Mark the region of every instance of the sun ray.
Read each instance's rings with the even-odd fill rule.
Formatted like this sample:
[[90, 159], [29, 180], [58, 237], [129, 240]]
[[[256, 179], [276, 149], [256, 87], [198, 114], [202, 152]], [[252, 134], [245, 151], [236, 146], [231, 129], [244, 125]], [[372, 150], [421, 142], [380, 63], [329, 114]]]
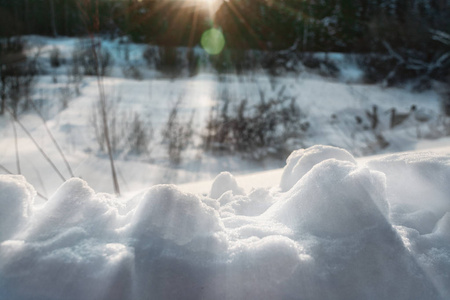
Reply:
[[253, 28], [250, 26], [246, 20], [239, 11], [236, 7], [231, 1], [226, 1], [228, 2], [224, 2], [231, 10], [248, 31], [258, 45], [261, 49], [265, 50], [266, 48], [265, 44], [261, 42]]
[[192, 23], [192, 27], [190, 32], [189, 35], [188, 46], [190, 49], [193, 45], [195, 34], [195, 30], [197, 26], [198, 18], [198, 10], [196, 9], [195, 8]]

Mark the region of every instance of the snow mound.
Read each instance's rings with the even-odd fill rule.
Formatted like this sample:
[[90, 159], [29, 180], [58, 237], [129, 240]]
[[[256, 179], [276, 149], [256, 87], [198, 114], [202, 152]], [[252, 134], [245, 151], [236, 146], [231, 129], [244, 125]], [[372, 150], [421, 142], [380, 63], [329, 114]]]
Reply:
[[317, 164], [328, 159], [334, 159], [356, 163], [354, 158], [347, 150], [329, 146], [318, 145], [305, 149], [301, 149], [293, 152], [287, 159], [287, 164], [283, 172], [280, 187], [282, 191], [287, 191], [291, 188], [309, 171]]
[[165, 185], [160, 185], [152, 188], [144, 195], [138, 206], [131, 222], [132, 230], [132, 236], [139, 239], [151, 239], [156, 236], [162, 239], [171, 241], [178, 245], [184, 245], [198, 238], [209, 236], [222, 229], [221, 222], [217, 211], [213, 208], [202, 202], [198, 196], [190, 194], [185, 194], [178, 190], [175, 186]]
[[288, 160], [279, 189], [256, 189], [245, 195], [230, 173], [220, 174], [213, 183], [209, 197], [185, 193], [171, 185], [154, 186], [128, 200], [104, 194], [96, 194], [82, 179], [72, 179], [63, 184], [43, 206], [34, 204], [35, 191], [21, 176], [0, 176], [0, 299], [18, 300], [85, 299], [113, 300], [162, 299], [432, 299], [450, 299], [450, 212], [448, 182], [450, 171], [449, 157], [426, 154], [391, 155], [359, 166], [350, 154], [337, 148], [318, 146], [294, 152]]
[[433, 233], [440, 236], [450, 242], [450, 212], [447, 212], [439, 221], [436, 225], [436, 227]]
[[450, 203], [449, 199], [450, 191], [450, 160], [450, 156], [441, 156], [431, 153], [421, 152], [423, 153], [398, 154], [388, 155], [382, 158], [371, 161], [367, 164], [371, 169], [378, 170], [386, 174], [387, 178], [387, 191], [393, 203], [407, 205], [416, 209], [427, 209], [437, 214], [450, 210]]
[[12, 237], [28, 219], [31, 215], [33, 202], [36, 193], [33, 187], [27, 183], [23, 176], [18, 176], [0, 175], [0, 242]]
[[256, 216], [261, 214], [265, 211], [272, 205], [275, 200], [274, 199], [268, 190], [261, 188], [250, 191], [249, 195], [234, 196], [231, 191], [224, 193], [218, 200], [221, 206], [220, 211], [222, 216], [226, 216], [229, 212], [232, 216], [233, 215]]
[[112, 229], [114, 229], [118, 213], [116, 208], [108, 203], [108, 196], [100, 194], [96, 195], [94, 191], [82, 179], [73, 178], [64, 183], [46, 203], [41, 208], [36, 209], [28, 227], [24, 232], [23, 238], [31, 240], [45, 240], [56, 236], [62, 232], [72, 228], [77, 228], [84, 231], [91, 236], [103, 236], [112, 234]]
[[238, 186], [236, 180], [233, 176], [233, 175], [228, 172], [222, 172], [215, 178], [210, 191], [209, 196], [210, 197], [214, 199], [217, 199], [226, 192], [230, 191], [235, 195], [242, 195], [244, 194], [244, 190]]
[[267, 211], [266, 216], [284, 223], [296, 231], [300, 230], [322, 237], [339, 237], [351, 235], [369, 228], [387, 224], [386, 219], [389, 211], [388, 204], [385, 198], [385, 182], [383, 174], [363, 168], [359, 168], [352, 163], [333, 159], [328, 159], [316, 165], [305, 175], [275, 204]]

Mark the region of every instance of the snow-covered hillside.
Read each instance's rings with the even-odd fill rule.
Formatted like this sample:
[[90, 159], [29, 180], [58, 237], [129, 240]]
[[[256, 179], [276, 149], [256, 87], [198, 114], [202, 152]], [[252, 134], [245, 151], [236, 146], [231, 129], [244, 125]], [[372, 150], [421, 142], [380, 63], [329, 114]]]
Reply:
[[314, 147], [293, 152], [288, 159], [279, 183], [273, 182], [272, 188], [257, 188], [247, 192], [230, 173], [220, 173], [211, 185], [208, 195], [184, 193], [174, 185], [156, 185], [128, 199], [118, 199], [111, 195], [94, 192], [85, 181], [73, 178], [63, 184], [45, 204], [36, 201], [36, 190], [21, 176], [0, 175], [0, 300], [38, 299], [301, 299], [450, 299], [450, 216], [449, 188], [450, 172], [450, 156], [423, 152], [385, 155], [360, 163], [346, 150], [325, 146]]

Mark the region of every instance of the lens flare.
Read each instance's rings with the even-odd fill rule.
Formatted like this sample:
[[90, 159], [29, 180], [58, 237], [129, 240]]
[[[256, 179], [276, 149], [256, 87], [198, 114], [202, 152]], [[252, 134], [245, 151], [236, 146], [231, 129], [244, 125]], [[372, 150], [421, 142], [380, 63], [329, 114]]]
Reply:
[[221, 31], [215, 28], [212, 28], [204, 32], [201, 38], [201, 44], [203, 48], [208, 54], [212, 55], [216, 55], [221, 53], [225, 45], [225, 40], [224, 36]]

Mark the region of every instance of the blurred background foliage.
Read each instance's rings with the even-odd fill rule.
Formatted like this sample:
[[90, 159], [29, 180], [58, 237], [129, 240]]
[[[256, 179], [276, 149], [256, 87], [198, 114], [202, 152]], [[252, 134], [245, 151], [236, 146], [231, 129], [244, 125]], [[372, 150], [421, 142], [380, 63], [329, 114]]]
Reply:
[[257, 0], [231, 0], [217, 3], [216, 11], [211, 13], [205, 4], [200, 5], [193, 1], [167, 0], [38, 0], [0, 0], [0, 35], [4, 37], [27, 34], [76, 36], [94, 32], [113, 36], [128, 35], [136, 42], [143, 42], [172, 47], [198, 45], [203, 32], [213, 26], [221, 28], [227, 41], [227, 47], [231, 49], [245, 49], [278, 50], [297, 45], [299, 50], [306, 51], [363, 52], [385, 51], [384, 41], [395, 47], [400, 46], [418, 50], [432, 52], [443, 45], [433, 39], [431, 32], [436, 30], [449, 31], [450, 25], [450, 4], [448, 0]]

